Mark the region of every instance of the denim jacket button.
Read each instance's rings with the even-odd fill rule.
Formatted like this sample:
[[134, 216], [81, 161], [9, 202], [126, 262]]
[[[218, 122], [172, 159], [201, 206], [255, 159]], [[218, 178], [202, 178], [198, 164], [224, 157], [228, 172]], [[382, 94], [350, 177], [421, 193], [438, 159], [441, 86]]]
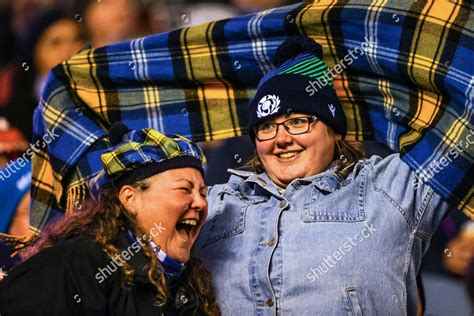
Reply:
[[274, 305], [274, 303], [273, 299], [269, 298], [268, 300], [263, 303], [259, 304], [259, 306], [266, 306], [270, 307]]
[[269, 246], [273, 246], [276, 242], [276, 239], [274, 238], [273, 238], [267, 242], [268, 247]]
[[280, 203], [280, 208], [284, 208], [286, 205], [286, 201], [285, 200], [281, 200]]
[[276, 242], [276, 238], [273, 238], [268, 241], [260, 243], [261, 246], [273, 246]]

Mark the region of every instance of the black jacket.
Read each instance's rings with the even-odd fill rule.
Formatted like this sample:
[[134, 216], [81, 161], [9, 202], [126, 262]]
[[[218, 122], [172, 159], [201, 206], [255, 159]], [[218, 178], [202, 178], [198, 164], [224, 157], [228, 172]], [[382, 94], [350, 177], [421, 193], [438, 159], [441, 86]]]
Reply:
[[[126, 261], [135, 269], [134, 286], [128, 291], [121, 286], [122, 276], [118, 267], [105, 255], [93, 241], [85, 238], [72, 238], [64, 241], [50, 248], [45, 249], [9, 272], [7, 277], [0, 284], [0, 315], [4, 316], [31, 315], [92, 315], [203, 315], [197, 296], [193, 290], [180, 281], [174, 283], [169, 290], [169, 301], [165, 308], [161, 309], [153, 306], [154, 296], [156, 292], [152, 284], [148, 280], [145, 267], [146, 263], [146, 258], [141, 250], [135, 253]], [[116, 245], [121, 249], [126, 249], [132, 244], [123, 233]], [[116, 267], [115, 272], [104, 272], [106, 267], [111, 271]]]

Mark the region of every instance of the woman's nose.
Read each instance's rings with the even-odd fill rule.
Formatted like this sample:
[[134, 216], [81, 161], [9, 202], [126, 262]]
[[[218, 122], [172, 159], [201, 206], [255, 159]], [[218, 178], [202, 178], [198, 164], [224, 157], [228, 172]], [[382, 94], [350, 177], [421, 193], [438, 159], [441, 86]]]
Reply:
[[278, 125], [277, 134], [275, 140], [277, 144], [284, 144], [289, 143], [292, 141], [292, 137], [283, 125], [279, 126]]
[[208, 202], [207, 204], [207, 199], [203, 197], [200, 193], [197, 193], [194, 198], [191, 207], [192, 208], [198, 211], [205, 211], [207, 208]]

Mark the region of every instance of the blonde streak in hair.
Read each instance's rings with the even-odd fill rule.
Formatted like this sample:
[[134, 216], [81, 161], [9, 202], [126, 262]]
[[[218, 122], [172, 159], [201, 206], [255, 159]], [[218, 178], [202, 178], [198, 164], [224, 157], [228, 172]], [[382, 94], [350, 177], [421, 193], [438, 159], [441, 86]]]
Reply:
[[168, 296], [167, 289], [168, 284], [163, 271], [158, 271], [158, 261], [153, 251], [149, 245], [142, 248], [144, 253], [150, 260], [150, 264], [148, 268], [147, 275], [150, 282], [156, 287], [157, 293], [155, 297], [157, 300], [153, 303], [158, 307], [162, 307], [166, 305], [167, 300]]

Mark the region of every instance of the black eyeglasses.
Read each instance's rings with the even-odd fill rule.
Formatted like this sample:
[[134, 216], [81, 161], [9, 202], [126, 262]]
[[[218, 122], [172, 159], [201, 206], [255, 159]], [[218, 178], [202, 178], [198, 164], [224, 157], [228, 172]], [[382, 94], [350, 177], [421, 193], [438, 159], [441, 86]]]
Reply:
[[305, 117], [297, 117], [291, 118], [280, 123], [270, 122], [265, 122], [261, 123], [254, 128], [255, 133], [256, 137], [259, 141], [263, 141], [270, 140], [276, 137], [278, 130], [279, 126], [283, 125], [287, 132], [292, 135], [296, 135], [303, 134], [308, 132], [311, 124], [319, 119], [315, 116], [307, 116]]

